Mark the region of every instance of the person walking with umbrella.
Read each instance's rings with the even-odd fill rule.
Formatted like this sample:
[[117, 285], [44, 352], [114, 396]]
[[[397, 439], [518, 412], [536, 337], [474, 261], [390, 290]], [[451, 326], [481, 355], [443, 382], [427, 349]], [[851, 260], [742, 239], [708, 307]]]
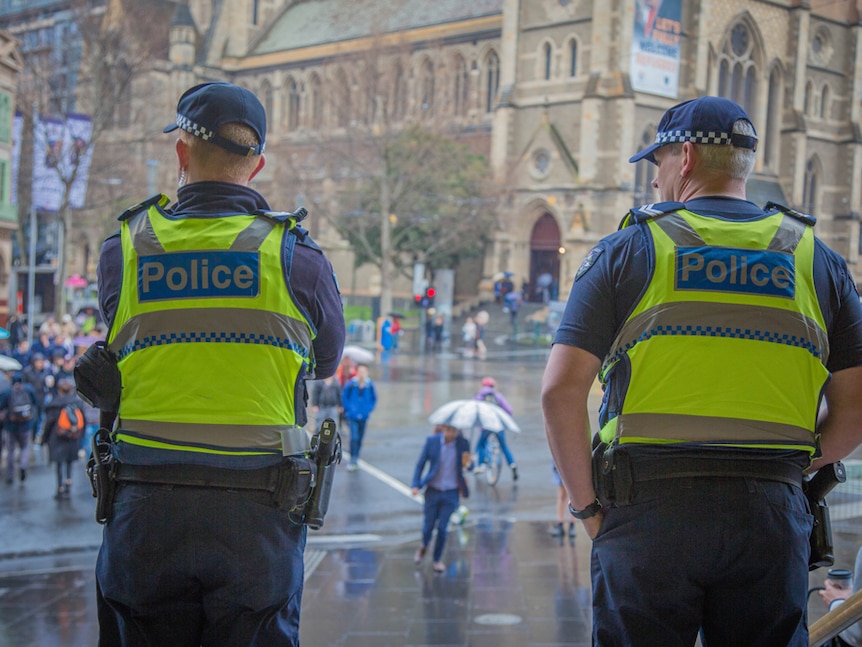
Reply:
[[358, 467], [358, 459], [368, 420], [376, 405], [377, 397], [374, 383], [368, 376], [368, 367], [364, 364], [358, 364], [356, 376], [349, 380], [342, 391], [342, 407], [350, 428], [350, 461], [348, 465], [348, 471], [356, 471]]

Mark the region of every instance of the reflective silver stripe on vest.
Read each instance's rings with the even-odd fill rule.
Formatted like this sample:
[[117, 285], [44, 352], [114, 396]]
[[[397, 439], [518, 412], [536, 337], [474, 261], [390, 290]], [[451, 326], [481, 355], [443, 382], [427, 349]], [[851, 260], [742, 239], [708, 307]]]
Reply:
[[782, 222], [767, 249], [771, 251], [794, 253], [806, 230], [806, 225], [796, 218], [785, 214]]
[[149, 218], [148, 210], [145, 210], [132, 217], [128, 224], [131, 240], [136, 251], [139, 256], [161, 254], [165, 253], [165, 250], [155, 233]]
[[[201, 342], [263, 344], [289, 349], [306, 359], [310, 359], [312, 354], [311, 333], [304, 322], [279, 313], [241, 308], [191, 308], [180, 310], [166, 310], [150, 313], [141, 313], [129, 319], [124, 325], [110, 345], [111, 350], [121, 359], [133, 352], [147, 347], [178, 343], [197, 343]], [[218, 330], [214, 329], [213, 322], [218, 322]]]
[[807, 447], [814, 446], [814, 434], [805, 428], [779, 423], [730, 418], [673, 414], [633, 413], [619, 415], [616, 420], [617, 427], [616, 432], [618, 438], [633, 437], [711, 444], [755, 445], [768, 444], [799, 445]]
[[678, 246], [695, 247], [706, 246], [707, 244], [703, 239], [685, 219], [676, 212], [657, 218], [653, 222]]
[[[660, 304], [634, 317], [625, 323], [617, 337], [611, 352], [603, 363], [602, 372], [617, 361], [638, 343], [657, 336], [696, 336], [744, 339], [769, 342], [803, 348], [826, 364], [829, 354], [828, 336], [813, 320], [800, 313], [769, 307], [737, 304], [702, 302], [678, 302]], [[757, 326], [752, 326], [750, 322], [757, 322]]]
[[303, 428], [290, 425], [240, 425], [185, 423], [142, 420], [123, 418], [118, 425], [118, 433], [139, 437], [144, 441], [149, 441], [176, 445], [180, 448], [199, 448], [207, 450], [223, 450], [230, 453], [272, 451], [282, 452], [286, 455], [298, 454], [310, 449], [308, 435]]
[[267, 237], [272, 231], [275, 225], [273, 221], [260, 217], [255, 217], [253, 221], [242, 231], [236, 237], [230, 248], [233, 251], [257, 251]]
[[[652, 220], [677, 246], [689, 247], [696, 246], [709, 246], [700, 235], [684, 217], [676, 211]], [[775, 234], [766, 249], [774, 252], [793, 253], [797, 247], [806, 230], [806, 225], [796, 218], [785, 214]]]
[[[128, 224], [133, 247], [139, 256], [159, 254], [165, 253], [165, 249], [155, 234], [149, 215], [148, 209], [135, 215]], [[231, 251], [258, 251], [263, 242], [272, 231], [275, 226], [276, 222], [257, 215], [251, 223], [237, 235], [230, 247]]]

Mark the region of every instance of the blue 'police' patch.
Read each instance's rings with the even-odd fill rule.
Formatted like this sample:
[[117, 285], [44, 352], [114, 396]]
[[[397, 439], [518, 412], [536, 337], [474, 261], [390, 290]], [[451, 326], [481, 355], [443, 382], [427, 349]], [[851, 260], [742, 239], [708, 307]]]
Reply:
[[577, 271], [575, 277], [575, 281], [579, 280], [588, 270], [592, 268], [598, 259], [605, 250], [601, 247], [594, 247], [587, 255], [582, 262]]
[[763, 250], [742, 249], [704, 246], [706, 247], [679, 247], [675, 251], [676, 290], [712, 291], [793, 298], [795, 294], [795, 269], [793, 256], [786, 253]]
[[222, 250], [169, 253], [138, 257], [137, 278], [139, 302], [163, 300], [236, 297], [256, 297], [259, 292], [259, 254], [255, 251], [226, 251]]

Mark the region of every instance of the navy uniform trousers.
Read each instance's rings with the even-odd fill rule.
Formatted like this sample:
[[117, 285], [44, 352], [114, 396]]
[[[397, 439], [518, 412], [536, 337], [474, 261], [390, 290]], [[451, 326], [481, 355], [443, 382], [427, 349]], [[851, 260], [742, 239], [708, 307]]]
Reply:
[[593, 644], [602, 646], [651, 647], [692, 647], [701, 629], [704, 644], [713, 647], [808, 647], [808, 631], [805, 621], [808, 581], [809, 537], [813, 521], [801, 488], [780, 482], [746, 478], [704, 477], [666, 479], [636, 483], [632, 505], [606, 508], [604, 521], [593, 544], [591, 563], [593, 594]]
[[117, 490], [111, 519], [106, 526], [96, 568], [100, 647], [133, 647], [154, 646], [189, 647], [299, 645], [299, 619], [303, 580], [303, 555], [306, 539], [306, 528], [291, 521], [286, 511], [271, 506], [268, 493], [243, 493], [223, 489], [123, 483]]

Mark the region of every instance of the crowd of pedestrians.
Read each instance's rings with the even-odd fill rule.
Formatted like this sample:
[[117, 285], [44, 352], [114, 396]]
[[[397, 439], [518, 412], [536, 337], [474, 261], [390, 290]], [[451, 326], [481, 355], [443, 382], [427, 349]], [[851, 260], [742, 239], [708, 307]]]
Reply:
[[17, 482], [22, 485], [26, 482], [28, 469], [42, 459], [42, 448], [47, 447], [47, 460], [57, 465], [57, 498], [67, 498], [70, 493], [72, 464], [80, 458], [86, 457], [91, 439], [99, 425], [99, 411], [77, 398], [74, 377], [75, 360], [96, 339], [105, 337], [95, 312], [85, 311], [77, 320], [67, 313], [58, 320], [49, 315], [35, 331], [32, 343], [27, 337], [23, 323], [16, 317], [10, 318], [5, 329], [9, 336], [0, 341], [0, 354], [18, 362], [20, 370], [14, 362], [7, 363], [0, 376], [0, 419], [3, 439], [2, 448], [5, 483], [8, 487]]

